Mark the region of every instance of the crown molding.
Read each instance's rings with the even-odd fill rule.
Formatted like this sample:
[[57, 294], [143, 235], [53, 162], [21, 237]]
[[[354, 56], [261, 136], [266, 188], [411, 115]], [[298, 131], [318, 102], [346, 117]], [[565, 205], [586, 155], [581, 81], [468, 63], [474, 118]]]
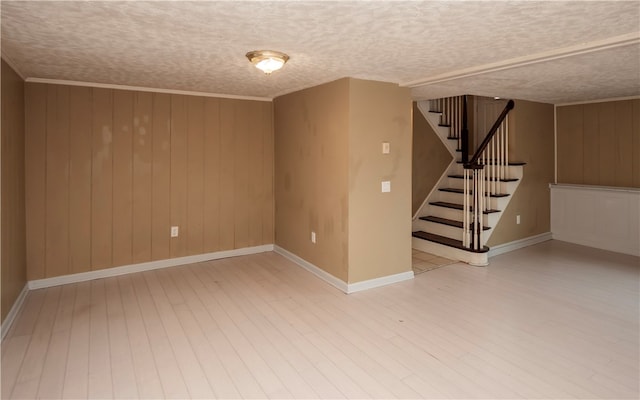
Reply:
[[161, 93], [172, 94], [196, 96], [233, 99], [242, 100], [259, 101], [270, 102], [274, 99], [266, 97], [247, 96], [191, 91], [154, 88], [124, 85], [100, 83], [79, 81], [53, 79], [30, 77], [24, 80], [30, 83], [41, 83], [62, 85], [75, 86], [91, 87], [111, 89]]
[[412, 88], [455, 80], [463, 78], [486, 74], [499, 71], [561, 59], [620, 47], [628, 46], [636, 44], [640, 44], [640, 32], [634, 32], [632, 33], [616, 36], [601, 40], [589, 42], [557, 49], [546, 51], [524, 56], [457, 70], [422, 79], [401, 83], [400, 86]]
[[630, 100], [640, 99], [640, 94], [635, 96], [631, 96], [611, 98], [599, 99], [584, 101], [564, 103], [555, 104], [556, 107], [567, 106], [587, 104], [610, 102]]
[[19, 68], [17, 68], [15, 62], [3, 51], [1, 51], [1, 58], [19, 75], [22, 80], [26, 81], [25, 75], [21, 72]]

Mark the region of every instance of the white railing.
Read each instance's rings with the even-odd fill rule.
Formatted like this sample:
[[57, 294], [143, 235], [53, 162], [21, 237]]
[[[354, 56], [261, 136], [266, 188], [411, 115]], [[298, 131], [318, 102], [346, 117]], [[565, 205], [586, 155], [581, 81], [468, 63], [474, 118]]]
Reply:
[[442, 113], [441, 115], [440, 124], [450, 126], [449, 138], [455, 138], [457, 141], [457, 148], [461, 149], [461, 134], [463, 122], [463, 108], [464, 96], [453, 96], [455, 97], [439, 98], [441, 99], [430, 100], [430, 110]]
[[465, 168], [464, 173], [463, 195], [464, 199], [463, 210], [463, 246], [475, 250], [481, 250], [485, 243], [483, 232], [484, 213], [490, 211], [492, 205], [491, 198], [504, 193], [503, 186], [503, 181], [509, 179], [508, 170], [508, 139], [509, 133], [507, 117], [499, 126], [495, 134], [479, 157], [478, 166], [469, 169]]

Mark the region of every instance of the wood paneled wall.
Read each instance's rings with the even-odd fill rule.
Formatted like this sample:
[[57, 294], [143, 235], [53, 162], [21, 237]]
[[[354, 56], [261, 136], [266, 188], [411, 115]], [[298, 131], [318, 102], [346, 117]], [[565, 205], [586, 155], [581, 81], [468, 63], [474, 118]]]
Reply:
[[558, 182], [561, 183], [640, 188], [640, 99], [629, 100], [605, 102], [557, 107], [557, 156]]
[[[26, 194], [29, 279], [37, 279], [137, 263], [273, 243], [273, 150], [272, 103], [263, 102], [34, 83], [27, 83], [26, 88]], [[179, 226], [179, 237], [170, 238], [170, 226]]]
[[0, 215], [1, 225], [0, 267], [1, 273], [1, 320], [4, 321], [26, 283], [25, 204], [24, 154], [25, 150], [24, 133], [24, 82], [16, 72], [2, 59], [1, 72], [1, 156], [1, 211]]

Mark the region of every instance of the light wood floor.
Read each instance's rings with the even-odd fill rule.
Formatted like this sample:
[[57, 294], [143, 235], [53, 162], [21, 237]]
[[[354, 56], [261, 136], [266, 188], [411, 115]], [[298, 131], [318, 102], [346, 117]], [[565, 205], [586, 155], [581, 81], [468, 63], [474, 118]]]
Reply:
[[347, 296], [273, 252], [31, 291], [23, 309], [2, 345], [2, 398], [189, 398], [639, 398], [639, 258], [552, 241], [493, 258], [489, 267], [479, 268], [456, 263], [417, 276], [414, 280]]
[[455, 263], [455, 261], [432, 254], [413, 249], [412, 252], [412, 269], [415, 275], [433, 270], [448, 265]]

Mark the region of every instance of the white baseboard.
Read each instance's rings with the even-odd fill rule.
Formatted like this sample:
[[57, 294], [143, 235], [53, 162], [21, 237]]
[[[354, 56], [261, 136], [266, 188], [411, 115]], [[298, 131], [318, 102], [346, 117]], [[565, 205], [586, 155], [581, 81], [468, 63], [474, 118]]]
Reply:
[[530, 237], [491, 247], [488, 256], [491, 257], [495, 256], [516, 250], [522, 248], [537, 244], [542, 242], [547, 241], [552, 239], [552, 233], [550, 232], [540, 234], [536, 235]]
[[414, 274], [412, 270], [405, 272], [373, 279], [352, 283], [347, 285], [347, 293], [353, 293], [396, 283], [414, 278]]
[[348, 293], [348, 284], [340, 279], [332, 275], [311, 263], [292, 253], [276, 245], [274, 247], [274, 251], [279, 254], [297, 264], [301, 267], [307, 270], [321, 279], [345, 293]]
[[378, 287], [415, 278], [413, 271], [409, 271], [401, 273], [349, 284], [296, 255], [276, 245], [274, 251], [297, 264], [326, 282], [347, 294], [353, 293]]
[[225, 258], [253, 254], [270, 251], [275, 247], [271, 244], [266, 245], [229, 250], [175, 258], [122, 266], [55, 277], [29, 281], [27, 286], [30, 290], [86, 281], [90, 280], [117, 276], [132, 273], [164, 268]]
[[7, 315], [5, 319], [1, 324], [0, 331], [0, 340], [4, 339], [5, 335], [7, 334], [15, 319], [22, 307], [27, 294], [29, 289], [26, 283], [15, 301], [12, 307]]

